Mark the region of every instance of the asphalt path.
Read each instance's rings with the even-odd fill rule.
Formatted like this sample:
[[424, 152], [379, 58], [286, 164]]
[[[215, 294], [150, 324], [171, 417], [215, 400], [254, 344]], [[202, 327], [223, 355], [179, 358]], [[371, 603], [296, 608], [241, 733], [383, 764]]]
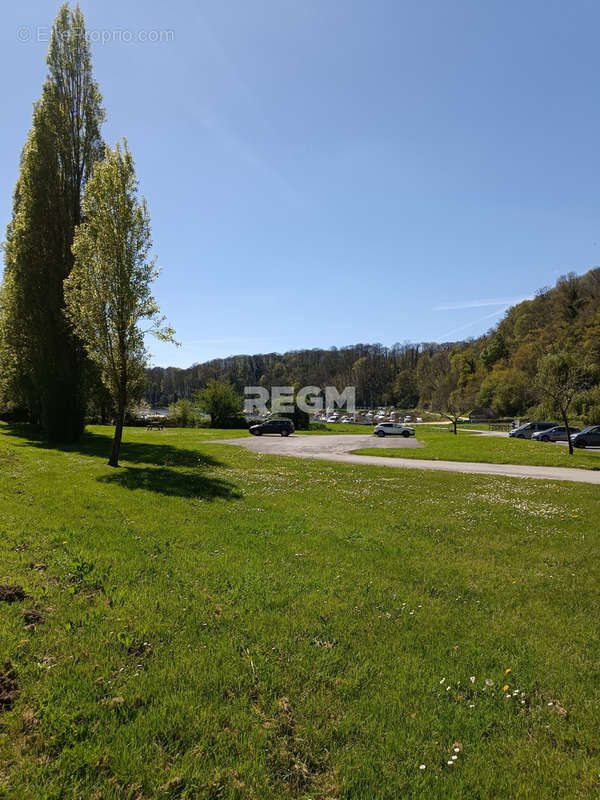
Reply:
[[[537, 479], [567, 481], [600, 485], [600, 471], [572, 468], [432, 460], [412, 458], [406, 459], [393, 457], [357, 455], [351, 451], [367, 448], [419, 448], [423, 446], [414, 438], [394, 437], [379, 438], [364, 434], [356, 435], [352, 434], [310, 435], [295, 434], [287, 437], [276, 435], [218, 440], [210, 442], [217, 444], [227, 444], [244, 447], [256, 453], [301, 458], [321, 459], [326, 461], [403, 469], [414, 469]], [[540, 447], [549, 446], [540, 442]]]

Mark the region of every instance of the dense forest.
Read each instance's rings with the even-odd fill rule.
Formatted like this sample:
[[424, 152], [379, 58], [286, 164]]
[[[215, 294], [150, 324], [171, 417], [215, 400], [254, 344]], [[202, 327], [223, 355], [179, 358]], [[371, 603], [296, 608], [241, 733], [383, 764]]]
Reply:
[[238, 355], [194, 365], [186, 369], [154, 367], [147, 370], [146, 400], [153, 406], [165, 406], [180, 399], [189, 399], [212, 378], [231, 383], [240, 393], [246, 385], [313, 385], [318, 386], [335, 385], [339, 390], [348, 385], [355, 385], [358, 407], [395, 406], [399, 408], [433, 407], [441, 376], [453, 376], [453, 391], [460, 390], [464, 410], [478, 405], [491, 408], [500, 416], [523, 414], [535, 407], [541, 398], [535, 384], [540, 358], [552, 353], [566, 353], [587, 368], [588, 382], [577, 396], [577, 412], [589, 420], [600, 414], [600, 267], [580, 276], [571, 273], [560, 278], [554, 287], [540, 290], [535, 297], [508, 309], [502, 321], [492, 330], [477, 339], [443, 343], [398, 344], [388, 347], [378, 344], [358, 344], [339, 348], [300, 350], [279, 354]]

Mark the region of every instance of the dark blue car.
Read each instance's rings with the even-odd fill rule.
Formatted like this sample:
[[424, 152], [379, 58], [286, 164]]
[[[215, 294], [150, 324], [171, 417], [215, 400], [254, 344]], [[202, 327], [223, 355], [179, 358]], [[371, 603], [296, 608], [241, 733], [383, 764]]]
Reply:
[[574, 447], [582, 448], [589, 447], [600, 447], [600, 425], [594, 425], [586, 428], [579, 433], [571, 436], [571, 441]]

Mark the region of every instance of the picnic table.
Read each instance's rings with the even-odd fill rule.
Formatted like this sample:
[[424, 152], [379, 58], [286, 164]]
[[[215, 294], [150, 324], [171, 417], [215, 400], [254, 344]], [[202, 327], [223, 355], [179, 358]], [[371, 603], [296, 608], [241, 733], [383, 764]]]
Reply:
[[146, 430], [148, 431], [153, 430], [163, 430], [163, 422], [161, 421], [148, 421], [146, 426]]

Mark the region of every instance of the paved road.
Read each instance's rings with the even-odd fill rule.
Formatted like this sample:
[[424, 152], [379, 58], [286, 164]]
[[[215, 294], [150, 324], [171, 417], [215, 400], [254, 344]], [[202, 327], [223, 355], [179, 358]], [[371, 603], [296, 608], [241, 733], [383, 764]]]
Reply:
[[456, 472], [468, 474], [481, 474], [587, 483], [600, 485], [600, 471], [571, 468], [496, 464], [468, 462], [438, 461], [412, 458], [408, 459], [381, 456], [365, 456], [353, 454], [353, 450], [375, 447], [380, 448], [418, 448], [423, 446], [413, 438], [407, 439], [400, 437], [379, 439], [368, 435], [294, 435], [287, 437], [268, 435], [257, 437], [215, 440], [211, 443], [242, 446], [257, 453], [319, 459], [335, 462], [403, 468]]

